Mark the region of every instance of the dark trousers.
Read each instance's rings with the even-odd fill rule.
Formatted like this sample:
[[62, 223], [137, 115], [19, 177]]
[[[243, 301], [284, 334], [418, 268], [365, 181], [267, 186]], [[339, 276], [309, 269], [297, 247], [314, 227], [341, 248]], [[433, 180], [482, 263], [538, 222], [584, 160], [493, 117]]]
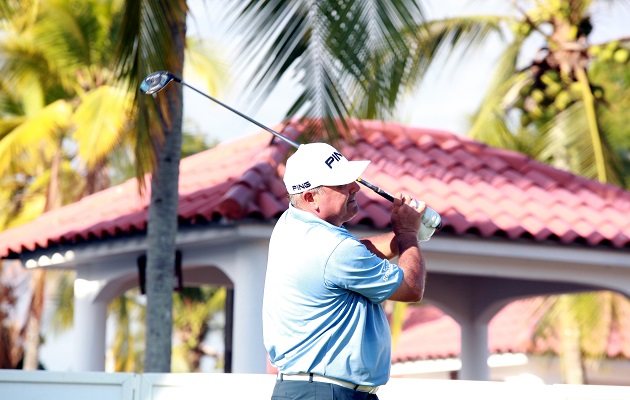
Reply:
[[277, 380], [275, 386], [271, 400], [326, 400], [378, 400], [377, 395], [359, 391], [330, 383], [302, 381], [283, 381]]

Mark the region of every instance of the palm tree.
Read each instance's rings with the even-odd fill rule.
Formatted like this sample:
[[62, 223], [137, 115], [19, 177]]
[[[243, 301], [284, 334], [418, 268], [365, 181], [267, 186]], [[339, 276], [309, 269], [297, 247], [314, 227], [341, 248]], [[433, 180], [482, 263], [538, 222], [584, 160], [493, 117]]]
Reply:
[[[7, 283], [8, 279], [0, 279], [0, 369], [12, 369], [16, 367], [23, 355], [22, 349], [18, 344], [20, 327], [17, 322], [12, 319], [9, 311], [15, 307], [19, 293], [16, 293], [16, 288]], [[9, 263], [6, 264], [6, 267], [0, 262], [0, 277], [5, 278], [4, 269], [9, 269]]]
[[625, 110], [630, 106], [630, 98], [627, 94], [630, 90], [630, 69], [625, 65], [612, 60], [594, 60], [589, 69], [589, 78], [599, 86], [600, 86], [605, 94], [605, 104], [599, 107], [597, 116], [602, 132], [609, 142], [617, 157], [621, 162], [621, 175], [625, 180], [625, 188], [630, 190], [630, 118]]
[[[534, 158], [580, 175], [620, 185], [624, 183], [620, 159], [624, 153], [627, 157], [629, 146], [614, 136], [615, 132], [602, 125], [608, 104], [602, 87], [612, 79], [593, 74], [590, 66], [601, 64], [610, 67], [613, 60], [621, 70], [627, 70], [628, 50], [628, 37], [603, 43], [590, 43], [589, 38], [592, 28], [591, 1], [574, 0], [568, 1], [540, 0], [527, 9], [520, 8], [528, 3], [514, 2], [516, 16], [504, 16], [499, 18], [510, 25], [513, 36], [497, 66], [495, 78], [471, 123], [470, 135], [493, 146], [506, 148], [522, 152]], [[616, 304], [627, 299], [617, 294], [596, 293], [590, 294], [554, 296], [549, 299], [553, 304], [548, 314], [542, 321], [534, 340], [550, 334], [563, 333], [560, 354], [564, 378], [567, 383], [583, 383], [585, 378], [582, 367], [585, 356], [602, 356], [602, 352], [593, 352], [593, 347], [600, 349], [607, 341], [610, 325]], [[519, 67], [521, 53], [526, 41], [533, 37], [545, 41], [536, 57], [523, 67]], [[473, 19], [494, 21], [497, 17], [476, 16]], [[589, 325], [603, 328], [596, 337]], [[624, 147], [616, 149], [610, 143], [617, 143]]]
[[[564, 2], [550, 0], [537, 2], [527, 10], [517, 8], [517, 18], [505, 18], [511, 22], [513, 38], [502, 57], [494, 81], [473, 120], [470, 135], [491, 145], [520, 151], [536, 159], [580, 175], [623, 186], [625, 180], [621, 155], [628, 152], [629, 146], [617, 138], [614, 131], [607, 130], [602, 122], [609, 104], [602, 85], [611, 81], [590, 71], [593, 65], [615, 63], [626, 72], [629, 53], [628, 38], [620, 38], [603, 43], [590, 43], [589, 36], [593, 28], [592, 5], [595, 1], [575, 0]], [[558, 332], [562, 332], [560, 353], [563, 375], [566, 383], [584, 383], [583, 364], [586, 356], [600, 357], [605, 353], [591, 351], [594, 346], [600, 349], [607, 341], [614, 305], [629, 300], [618, 294], [597, 293], [549, 297], [553, 305], [541, 324], [536, 338]], [[519, 56], [526, 40], [534, 36], [545, 42], [535, 58], [524, 67], [518, 68]], [[605, 333], [594, 336], [588, 325], [601, 327]], [[624, 147], [616, 149], [610, 143], [617, 143]]]
[[250, 79], [250, 86], [254, 87], [258, 100], [262, 101], [284, 75], [293, 74], [300, 78], [299, 96], [287, 114], [287, 118], [297, 115], [322, 118], [325, 139], [333, 140], [339, 132], [335, 120], [345, 121], [350, 117], [381, 118], [391, 114], [403, 91], [418, 81], [424, 71], [423, 58], [418, 57], [420, 50], [412, 46], [406, 34], [422, 21], [422, 11], [415, 1], [312, 1], [260, 2], [252, 0], [243, 2], [231, 2], [227, 15], [237, 15], [235, 25], [243, 36], [240, 45], [243, 66], [256, 62], [255, 73]]
[[609, 291], [584, 293], [579, 295], [563, 295], [549, 296], [541, 305], [542, 309], [546, 310], [538, 324], [532, 338], [532, 342], [544, 341], [548, 343], [558, 343], [561, 362], [561, 368], [566, 384], [581, 384], [588, 383], [585, 371], [585, 363], [589, 360], [599, 360], [606, 357], [611, 332], [628, 329], [628, 322], [624, 312], [624, 304], [629, 301], [625, 296]]
[[[2, 54], [0, 96], [0, 181], [9, 183], [0, 190], [0, 201], [7, 202], [9, 212], [0, 219], [5, 227], [22, 222], [41, 213], [108, 186], [108, 165], [117, 159], [110, 156], [113, 150], [125, 146], [136, 146], [136, 172], [142, 179], [154, 159], [146, 141], [147, 136], [136, 132], [148, 132], [148, 127], [137, 123], [133, 100], [138, 86], [118, 78], [111, 67], [111, 59], [121, 31], [121, 16], [124, 11], [122, 2], [64, 0], [53, 2], [25, 1], [5, 1], [0, 9], [3, 35], [0, 42]], [[41, 312], [44, 273], [37, 270], [33, 306], [33, 317], [29, 337], [34, 342], [27, 346], [28, 360], [36, 360]], [[198, 67], [204, 67], [212, 57], [197, 55]], [[71, 160], [78, 161], [83, 168], [77, 172]], [[190, 47], [191, 52], [200, 49], [198, 42]], [[76, 189], [67, 191], [60, 189], [62, 184]], [[76, 184], [82, 176], [87, 184]]]
[[[528, 9], [520, 9], [521, 3], [515, 3], [516, 15], [502, 18], [512, 29], [512, 40], [508, 45], [497, 67], [495, 78], [473, 120], [470, 135], [493, 146], [508, 148], [523, 152], [539, 160], [584, 176], [615, 184], [623, 184], [623, 178], [620, 172], [620, 160], [610, 146], [608, 138], [602, 134], [600, 116], [606, 105], [606, 100], [601, 86], [589, 76], [589, 69], [595, 60], [614, 60], [624, 65], [629, 57], [628, 38], [620, 38], [603, 43], [591, 43], [589, 37], [593, 28], [592, 4], [601, 2], [590, 0], [576, 0], [568, 1], [546, 0], [536, 2]], [[536, 58], [522, 67], [518, 67], [519, 57], [526, 41], [543, 41]]]
[[[45, 171], [46, 184], [36, 179], [37, 175], [21, 176], [22, 190], [38, 186], [45, 197], [42, 212], [50, 210], [78, 197], [77, 191], [65, 192], [72, 195], [62, 199], [61, 178], [63, 171], [73, 171], [68, 167], [69, 159], [65, 146], [68, 135], [73, 131], [76, 138], [86, 137], [86, 123], [82, 120], [92, 96], [85, 93], [106, 81], [101, 67], [103, 60], [98, 56], [101, 51], [106, 54], [107, 41], [97, 35], [108, 31], [111, 26], [103, 26], [103, 20], [96, 19], [92, 9], [97, 2], [82, 3], [66, 1], [40, 4], [36, 2], [8, 3], [3, 9], [2, 64], [4, 96], [8, 101], [3, 104], [3, 118], [5, 130], [2, 134], [0, 148], [4, 162], [0, 167], [0, 176], [19, 177], [14, 172], [37, 159], [35, 173]], [[37, 364], [45, 275], [43, 270], [33, 271], [33, 294], [26, 337], [25, 369], [36, 369]], [[87, 161], [103, 159], [101, 154], [86, 152], [84, 147], [79, 146], [80, 155], [92, 154], [92, 159], [83, 157]], [[74, 115], [72, 100], [80, 97], [87, 101], [78, 106]], [[91, 190], [96, 190], [105, 186], [94, 183]], [[99, 10], [106, 14], [113, 9], [104, 7]], [[19, 210], [25, 204], [12, 202]], [[103, 137], [110, 133], [104, 128]], [[64, 184], [71, 184], [72, 180], [67, 179]], [[11, 92], [17, 93], [19, 97], [12, 96]], [[93, 170], [88, 169], [88, 178]], [[113, 115], [126, 115], [122, 112]]]
[[185, 288], [180, 292], [174, 294], [174, 327], [179, 344], [174, 350], [173, 364], [181, 366], [174, 369], [180, 372], [201, 372], [201, 360], [204, 355], [216, 359], [219, 365], [223, 361], [216, 350], [208, 347], [204, 342], [210, 331], [210, 323], [212, 318], [225, 307], [226, 290], [222, 288]]
[[[148, 167], [155, 167], [151, 180], [151, 195], [147, 231], [147, 296], [146, 341], [151, 343], [146, 352], [145, 372], [169, 372], [171, 363], [172, 293], [174, 285], [175, 257], [175, 240], [177, 229], [178, 187], [180, 152], [182, 137], [182, 121], [183, 101], [181, 85], [170, 85], [165, 94], [154, 98], [136, 97], [135, 102], [139, 108], [137, 124], [138, 130], [137, 160], [150, 160]], [[125, 1], [119, 46], [116, 53], [116, 63], [119, 76], [131, 87], [137, 88], [141, 80], [152, 71], [167, 69], [180, 77], [183, 71], [187, 7], [186, 2], [182, 0], [166, 2], [151, 0]]]

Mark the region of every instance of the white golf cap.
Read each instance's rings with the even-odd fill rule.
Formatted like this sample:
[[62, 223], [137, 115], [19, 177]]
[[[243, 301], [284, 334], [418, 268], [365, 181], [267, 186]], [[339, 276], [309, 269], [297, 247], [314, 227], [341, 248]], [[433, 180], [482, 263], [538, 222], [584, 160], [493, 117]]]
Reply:
[[347, 184], [356, 180], [363, 173], [370, 161], [349, 161], [337, 150], [333, 147], [325, 143], [312, 143], [300, 145], [297, 151], [287, 160], [284, 178], [284, 183], [289, 194], [296, 194], [315, 187], [322, 186], [334, 186]]

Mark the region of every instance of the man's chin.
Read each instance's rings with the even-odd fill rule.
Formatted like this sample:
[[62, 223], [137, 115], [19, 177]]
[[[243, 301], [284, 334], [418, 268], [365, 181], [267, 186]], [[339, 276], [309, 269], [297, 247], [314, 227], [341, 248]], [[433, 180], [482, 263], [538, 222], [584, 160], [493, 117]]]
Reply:
[[356, 200], [354, 200], [352, 201], [347, 203], [347, 210], [349, 215], [350, 215], [349, 219], [353, 218], [358, 214], [359, 208], [358, 204]]

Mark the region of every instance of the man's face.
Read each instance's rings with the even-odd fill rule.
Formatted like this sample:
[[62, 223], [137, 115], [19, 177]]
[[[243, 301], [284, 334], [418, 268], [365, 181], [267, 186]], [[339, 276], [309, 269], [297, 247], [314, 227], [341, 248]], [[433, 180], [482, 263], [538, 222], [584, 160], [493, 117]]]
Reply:
[[318, 199], [320, 217], [330, 223], [336, 226], [340, 226], [344, 223], [352, 219], [357, 214], [359, 209], [356, 200], [356, 195], [359, 191], [360, 187], [356, 181], [348, 184], [336, 186], [323, 186], [323, 194], [317, 195]]

